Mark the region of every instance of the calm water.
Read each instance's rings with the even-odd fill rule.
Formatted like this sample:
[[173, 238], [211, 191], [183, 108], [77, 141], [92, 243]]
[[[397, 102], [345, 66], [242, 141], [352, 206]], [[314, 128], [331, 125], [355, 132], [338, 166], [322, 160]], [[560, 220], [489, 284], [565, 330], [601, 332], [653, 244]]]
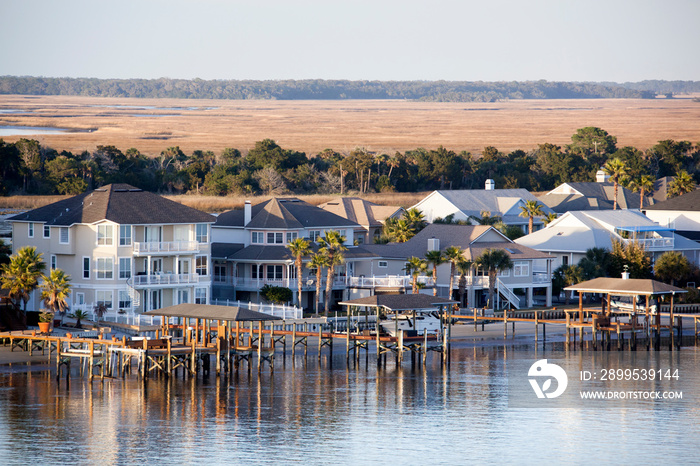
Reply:
[[0, 136], [28, 135], [47, 134], [60, 134], [68, 132], [69, 130], [65, 128], [49, 127], [42, 127], [20, 126], [0, 126]]
[[528, 347], [518, 348], [487, 347], [454, 349], [450, 369], [441, 366], [436, 355], [429, 356], [427, 367], [411, 366], [410, 359], [398, 368], [392, 358], [381, 370], [373, 362], [347, 366], [344, 353], [322, 358], [320, 364], [316, 356], [277, 359], [274, 373], [242, 370], [237, 377], [149, 380], [145, 387], [133, 376], [89, 383], [76, 375], [59, 383], [45, 368], [4, 367], [0, 376], [0, 456], [5, 464], [50, 463], [105, 464], [212, 464], [309, 463], [402, 464], [527, 463], [531, 464], [611, 462], [628, 463], [696, 463], [696, 443], [700, 438], [700, 413], [693, 392], [700, 384], [700, 352], [691, 347], [679, 353], [659, 352], [616, 353], [572, 352], [567, 357], [567, 364], [584, 367], [590, 363], [623, 367], [634, 366], [679, 367], [681, 376], [674, 387], [687, 393], [682, 402], [631, 402], [612, 408], [523, 409], [509, 407], [509, 376], [526, 371], [535, 360], [557, 354]]

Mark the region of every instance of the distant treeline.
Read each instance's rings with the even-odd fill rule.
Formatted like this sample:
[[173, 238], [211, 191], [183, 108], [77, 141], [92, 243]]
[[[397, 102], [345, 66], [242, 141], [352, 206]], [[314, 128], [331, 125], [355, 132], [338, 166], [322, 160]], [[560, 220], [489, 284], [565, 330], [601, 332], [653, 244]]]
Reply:
[[[259, 194], [278, 195], [291, 194], [317, 194], [427, 191], [437, 189], [481, 189], [487, 179], [494, 179], [498, 188], [522, 188], [532, 191], [547, 191], [567, 181], [594, 181], [596, 173], [609, 160], [619, 159], [625, 167], [625, 179], [633, 186], [644, 186], [640, 180], [645, 176], [651, 180], [684, 172], [692, 184], [700, 180], [700, 145], [685, 141], [663, 140], [644, 152], [630, 146], [618, 147], [616, 137], [597, 127], [579, 128], [571, 137], [571, 144], [562, 147], [548, 143], [539, 144], [536, 150], [504, 152], [488, 145], [477, 156], [465, 151], [457, 152], [440, 147], [433, 149], [418, 148], [400, 153], [377, 153], [358, 148], [344, 154], [329, 148], [315, 155], [282, 148], [271, 138], [259, 141], [244, 154], [237, 148], [227, 148], [217, 154], [208, 150], [196, 150], [187, 155], [178, 147], [167, 147], [158, 157], [148, 158], [136, 148], [120, 149], [114, 146], [97, 146], [97, 150], [78, 153], [59, 152], [33, 139], [21, 139], [13, 143], [0, 142], [0, 195], [21, 194], [77, 194], [108, 183], [127, 183], [147, 190], [166, 193], [196, 193], [216, 196]], [[652, 190], [645, 186], [643, 191], [647, 194]]]
[[0, 78], [0, 94], [39, 95], [72, 95], [102, 97], [215, 99], [333, 100], [342, 99], [400, 99], [454, 102], [488, 102], [509, 99], [569, 99], [602, 98], [653, 98], [658, 94], [683, 94], [700, 92], [700, 81], [645, 81], [634, 83], [552, 82], [542, 80], [517, 82], [415, 81], [359, 81], [337, 80], [271, 80], [267, 81], [239, 80], [128, 79], [63, 78], [24, 77], [4, 76]]

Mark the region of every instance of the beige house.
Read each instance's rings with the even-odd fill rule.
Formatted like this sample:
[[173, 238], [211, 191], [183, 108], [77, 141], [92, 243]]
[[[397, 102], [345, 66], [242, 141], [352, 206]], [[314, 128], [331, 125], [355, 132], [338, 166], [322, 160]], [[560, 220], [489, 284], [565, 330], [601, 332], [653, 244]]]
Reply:
[[379, 205], [363, 199], [355, 197], [340, 197], [318, 206], [322, 209], [347, 219], [359, 225], [354, 234], [354, 242], [359, 245], [364, 244], [373, 244], [381, 235], [384, 224], [388, 218], [400, 218], [405, 210], [399, 206], [391, 206]]
[[[24, 246], [35, 246], [43, 256], [48, 268], [60, 268], [71, 276], [72, 292], [69, 300], [70, 310], [83, 309], [91, 312], [97, 305], [104, 305], [110, 315], [131, 315], [180, 303], [208, 303], [210, 298], [211, 276], [211, 225], [216, 220], [213, 216], [126, 184], [113, 184], [9, 218], [13, 232], [13, 253]], [[36, 290], [28, 304], [28, 310], [39, 310], [40, 302]]]

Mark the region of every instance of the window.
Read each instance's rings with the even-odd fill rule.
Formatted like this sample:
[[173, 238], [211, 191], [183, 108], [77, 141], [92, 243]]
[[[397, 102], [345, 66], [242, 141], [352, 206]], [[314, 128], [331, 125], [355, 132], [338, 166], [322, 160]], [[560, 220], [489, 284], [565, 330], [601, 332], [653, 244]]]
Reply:
[[28, 223], [28, 236], [29, 238], [33, 238], [34, 236], [34, 223]]
[[119, 258], [119, 279], [127, 279], [131, 278], [131, 258]]
[[505, 269], [507, 270], [503, 270], [498, 273], [498, 276], [503, 277], [510, 277], [510, 269]]
[[69, 242], [69, 228], [67, 227], [60, 227], [59, 230], [59, 243], [62, 244], [68, 244]]
[[56, 270], [57, 268], [57, 256], [55, 255], [51, 255], [50, 258], [50, 269], [52, 270]]
[[226, 280], [226, 263], [216, 262], [214, 264], [214, 281], [217, 282], [225, 282]]
[[207, 256], [196, 256], [196, 273], [200, 275], [208, 275], [208, 271]]
[[90, 258], [88, 257], [83, 257], [83, 278], [85, 279], [89, 279], [90, 277]]
[[513, 276], [518, 277], [530, 276], [529, 267], [529, 263], [527, 262], [516, 262], [514, 263], [513, 272]]
[[378, 267], [381, 268], [387, 268], [388, 266], [388, 261], [378, 261]]
[[184, 303], [188, 303], [189, 301], [189, 290], [178, 290], [177, 297], [178, 295], [178, 304]]
[[568, 256], [562, 256], [562, 265], [567, 266], [568, 264], [568, 258], [569, 260]]
[[298, 235], [297, 232], [287, 232], [286, 235], [286, 242], [289, 243], [290, 243], [296, 239], [297, 239]]
[[317, 240], [321, 235], [321, 231], [319, 230], [312, 230], [310, 231], [309, 232], [309, 236], [310, 240], [316, 242]]
[[44, 225], [43, 228], [43, 237], [46, 238], [50, 238], [50, 226], [48, 225]]
[[254, 244], [260, 244], [264, 243], [264, 234], [263, 232], [253, 231], [252, 233], [252, 237], [251, 242]]
[[113, 245], [113, 225], [98, 225], [97, 230], [97, 244], [100, 245], [109, 246]]
[[76, 293], [75, 298], [75, 304], [78, 305], [84, 305], [85, 303], [85, 294], [81, 292], [80, 293]]
[[283, 277], [283, 266], [281, 265], [268, 265], [267, 268], [267, 279], [270, 280], [281, 280]]
[[98, 306], [103, 305], [107, 309], [112, 309], [113, 305], [112, 301], [113, 295], [112, 291], [96, 290], [96, 303]]
[[196, 241], [200, 243], [208, 243], [208, 225], [206, 224], [196, 224]]
[[270, 244], [282, 244], [283, 242], [283, 234], [280, 232], [276, 233], [272, 232], [268, 232], [267, 235], [267, 243]]
[[251, 278], [255, 279], [262, 278], [263, 278], [262, 273], [262, 265], [252, 264], [251, 267]]
[[132, 244], [132, 225], [119, 225], [119, 246], [128, 246]]
[[97, 279], [113, 279], [113, 258], [97, 258]]
[[355, 243], [358, 245], [364, 244], [365, 243], [365, 239], [364, 234], [360, 234], [360, 235], [355, 236]]
[[207, 291], [206, 288], [195, 288], [195, 303], [198, 304], [206, 304], [206, 295]]
[[131, 308], [131, 298], [128, 293], [127, 291], [121, 290], [118, 293], [119, 300], [118, 301], [118, 308], [121, 309], [127, 309]]

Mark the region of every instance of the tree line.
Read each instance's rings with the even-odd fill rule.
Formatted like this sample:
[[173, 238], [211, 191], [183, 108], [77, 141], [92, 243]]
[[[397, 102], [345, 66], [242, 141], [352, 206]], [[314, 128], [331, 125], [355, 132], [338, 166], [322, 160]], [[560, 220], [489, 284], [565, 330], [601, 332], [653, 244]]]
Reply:
[[311, 79], [303, 80], [232, 80], [172, 79], [168, 78], [152, 79], [122, 79], [66, 78], [1, 76], [0, 81], [0, 94], [41, 95], [67, 95], [101, 97], [213, 99], [237, 99], [324, 100], [347, 99], [403, 99], [452, 102], [493, 101], [508, 99], [619, 98], [654, 98], [657, 94], [692, 93], [700, 92], [700, 81], [645, 81], [636, 83], [552, 82], [544, 80], [534, 81], [487, 82], [447, 81], [363, 81]]
[[497, 188], [522, 188], [531, 191], [549, 191], [563, 182], [594, 181], [597, 170], [614, 160], [624, 165], [624, 173], [617, 178], [621, 184], [649, 196], [651, 189], [641, 178], [645, 176], [653, 180], [665, 176], [684, 176], [694, 183], [700, 180], [700, 145], [686, 141], [664, 140], [644, 151], [628, 146], [617, 148], [617, 138], [598, 127], [579, 128], [571, 137], [571, 143], [563, 146], [545, 143], [532, 150], [516, 150], [506, 153], [488, 145], [478, 155], [465, 151], [458, 152], [442, 147], [431, 149], [420, 148], [391, 154], [369, 151], [359, 147], [345, 154], [329, 148], [313, 155], [281, 147], [271, 139], [260, 140], [244, 155], [240, 149], [227, 148], [217, 154], [201, 149], [186, 155], [179, 147], [168, 147], [156, 157], [147, 157], [134, 147], [124, 151], [114, 146], [97, 146], [96, 150], [77, 153], [56, 150], [40, 144], [37, 140], [23, 138], [11, 144], [0, 139], [0, 195], [21, 194], [77, 194], [108, 183], [127, 183], [145, 190], [163, 193], [195, 193], [219, 196], [234, 194], [334, 194], [380, 192], [414, 192], [441, 189], [482, 189], [486, 179], [494, 179]]

